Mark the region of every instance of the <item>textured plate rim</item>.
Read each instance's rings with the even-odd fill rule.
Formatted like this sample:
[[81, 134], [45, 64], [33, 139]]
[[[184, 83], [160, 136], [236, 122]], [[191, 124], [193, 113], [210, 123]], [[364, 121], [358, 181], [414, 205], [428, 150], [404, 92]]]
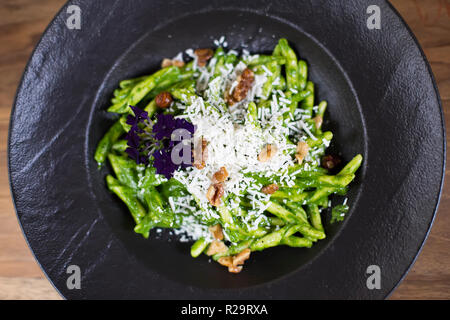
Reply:
[[[441, 126], [443, 134], [443, 158], [439, 191], [436, 196], [437, 198], [432, 216], [425, 235], [416, 254], [395, 285], [386, 295], [383, 299], [388, 299], [399, 286], [405, 278], [417, 260], [429, 236], [437, 214], [444, 185], [446, 162], [447, 158], [446, 151], [447, 147], [446, 136], [446, 130], [445, 121], [440, 94], [431, 66], [417, 38], [407, 23], [390, 1], [385, 0], [390, 9], [399, 19], [404, 27], [408, 32], [417, 47], [426, 66], [432, 82], [436, 95], [441, 121]], [[38, 259], [36, 257], [35, 253], [31, 247], [29, 241], [25, 232], [18, 214], [12, 182], [10, 167], [11, 130], [13, 123], [13, 117], [15, 113], [18, 96], [23, 87], [25, 75], [28, 73], [29, 65], [32, 58], [50, 29], [54, 26], [56, 20], [62, 13], [74, 0], [68, 0], [57, 12], [45, 29], [41, 35], [37, 43], [33, 49], [25, 66], [22, 74], [14, 97], [10, 115], [10, 119], [8, 128], [7, 149], [7, 158], [8, 182], [15, 213], [23, 236], [36, 262], [47, 279], [63, 299], [67, 299], [58, 289], [50, 278]]]

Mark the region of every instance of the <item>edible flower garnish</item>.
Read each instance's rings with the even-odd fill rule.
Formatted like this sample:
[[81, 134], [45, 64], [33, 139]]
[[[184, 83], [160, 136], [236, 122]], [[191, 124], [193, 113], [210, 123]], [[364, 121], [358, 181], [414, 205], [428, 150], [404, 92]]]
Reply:
[[191, 166], [192, 161], [188, 164], [183, 162], [177, 165], [172, 160], [172, 150], [176, 143], [180, 143], [181, 139], [178, 137], [172, 136], [177, 129], [185, 129], [192, 137], [196, 129], [193, 124], [184, 119], [176, 119], [172, 114], [159, 114], [156, 116], [157, 120], [153, 128], [153, 134], [155, 139], [161, 144], [162, 148], [153, 153], [154, 160], [153, 164], [159, 174], [163, 174], [166, 178], [170, 179], [178, 168], [185, 168]]
[[[184, 64], [182, 51], [174, 58], [163, 62], [163, 68], [151, 75], [121, 81], [108, 111], [118, 114], [131, 113], [128, 117], [115, 123], [100, 141], [94, 157], [99, 164], [109, 160], [116, 177], [111, 174], [106, 177], [108, 189], [115, 194], [127, 205], [136, 224], [135, 231], [147, 238], [153, 228], [170, 228], [172, 234], [182, 242], [195, 240], [190, 252], [194, 259], [204, 253], [233, 273], [241, 272], [251, 253], [283, 245], [298, 248], [309, 248], [316, 242], [327, 237], [322, 219], [331, 214], [331, 223], [342, 221], [348, 214], [347, 197], [341, 205], [333, 206], [333, 192], [343, 196], [362, 164], [363, 156], [358, 154], [344, 166], [340, 166], [341, 159], [327, 151], [334, 134], [322, 127], [327, 106], [327, 101], [319, 102], [315, 84], [308, 77], [308, 63], [298, 57], [286, 39], [280, 39], [271, 55], [252, 55], [244, 50], [240, 58], [235, 50], [226, 51], [225, 36], [216, 42], [218, 49], [187, 49], [186, 54], [195, 60]], [[122, 127], [126, 127], [127, 149], [123, 152]], [[148, 104], [146, 97], [154, 97], [145, 110], [133, 106]]]
[[134, 106], [130, 106], [134, 114], [134, 117], [132, 114], [128, 115], [126, 123], [132, 126], [126, 136], [127, 143], [128, 147], [125, 151], [131, 159], [135, 160], [137, 164], [148, 164], [148, 155], [143, 154], [144, 152], [141, 145], [141, 141], [140, 134], [144, 133], [144, 130], [138, 125], [142, 123], [149, 122], [148, 113]]
[[153, 156], [153, 165], [156, 169], [157, 174], [161, 174], [170, 179], [178, 168], [185, 168], [191, 165], [183, 162], [180, 164], [175, 164], [172, 160], [172, 150], [176, 143], [181, 141], [180, 137], [172, 137], [173, 133], [178, 129], [185, 129], [192, 136], [195, 131], [194, 125], [184, 119], [176, 119], [172, 114], [157, 114], [155, 124], [148, 118], [148, 113], [134, 106], [130, 106], [134, 114], [128, 115], [126, 123], [131, 126], [129, 131], [126, 136], [128, 148], [127, 147], [126, 152], [130, 158], [135, 160], [137, 164], [148, 164]]

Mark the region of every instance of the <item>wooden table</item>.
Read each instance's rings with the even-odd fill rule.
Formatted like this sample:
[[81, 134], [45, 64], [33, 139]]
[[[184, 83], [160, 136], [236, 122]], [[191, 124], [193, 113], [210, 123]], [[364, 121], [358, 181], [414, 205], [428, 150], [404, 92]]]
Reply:
[[[17, 221], [10, 195], [7, 171], [7, 139], [9, 118], [15, 92], [25, 65], [42, 32], [65, 1], [61, 0], [1, 0], [0, 5], [0, 155], [0, 299], [61, 299], [58, 294], [46, 279], [32, 255], [23, 237]], [[450, 172], [446, 171], [446, 184], [442, 197], [439, 211], [429, 238], [419, 258], [406, 278], [392, 296], [391, 299], [450, 299], [450, 195]], [[431, 64], [441, 93], [446, 122], [450, 125], [450, 0], [393, 0], [393, 5], [398, 9], [420, 41]], [[450, 132], [448, 125], [446, 130]]]

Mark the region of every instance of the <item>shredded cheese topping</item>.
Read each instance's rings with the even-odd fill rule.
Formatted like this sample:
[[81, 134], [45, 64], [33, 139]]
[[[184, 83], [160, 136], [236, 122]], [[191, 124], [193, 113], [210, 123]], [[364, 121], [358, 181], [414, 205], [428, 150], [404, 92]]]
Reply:
[[[213, 70], [217, 61], [213, 57], [207, 67], [198, 67], [192, 48], [185, 51], [194, 58], [194, 68], [198, 73], [196, 89], [202, 96], [194, 97], [187, 103], [179, 107], [184, 109], [183, 114], [177, 117], [186, 119], [197, 127], [192, 142], [204, 139], [208, 140], [208, 155], [203, 170], [192, 167], [174, 172], [174, 178], [185, 185], [190, 195], [169, 202], [174, 211], [189, 214], [176, 234], [182, 234], [181, 242], [202, 237], [210, 239], [211, 235], [205, 226], [196, 221], [195, 217], [201, 216], [210, 219], [220, 219], [219, 213], [208, 202], [206, 195], [214, 173], [224, 166], [229, 173], [229, 179], [224, 182], [225, 188], [224, 199], [228, 198], [227, 207], [239, 210], [238, 198], [246, 193], [252, 208], [241, 218], [248, 230], [255, 230], [266, 222], [267, 218], [263, 213], [267, 208], [270, 196], [261, 192], [262, 186], [246, 174], [250, 173], [268, 177], [275, 176], [280, 180], [276, 182], [286, 186], [293, 186], [294, 182], [287, 169], [294, 164], [293, 154], [296, 148], [286, 137], [294, 135], [298, 140], [303, 141], [308, 138], [316, 140], [309, 127], [304, 121], [311, 118], [299, 108], [285, 120], [284, 114], [290, 111], [289, 106], [291, 102], [281, 90], [273, 90], [270, 108], [258, 108], [258, 121], [261, 127], [257, 127], [247, 117], [248, 103], [262, 97], [262, 88], [272, 74], [266, 67], [263, 74], [255, 74], [255, 81], [246, 98], [228, 108], [224, 99], [226, 91], [230, 94], [238, 84], [238, 76], [247, 66], [244, 62], [240, 62], [235, 66], [227, 64], [220, 68], [219, 76], [214, 77]], [[268, 143], [277, 147], [276, 155], [267, 162], [259, 162], [258, 155]], [[248, 62], [259, 57], [251, 54], [243, 49], [243, 60]], [[315, 161], [314, 153], [321, 151], [312, 149], [305, 161]], [[225, 40], [222, 36], [215, 44], [225, 46]], [[194, 200], [200, 210], [191, 204]], [[280, 79], [276, 78], [273, 84], [278, 84]], [[227, 53], [238, 55], [234, 50]], [[225, 239], [229, 240], [225, 231]], [[295, 94], [297, 90], [291, 90]]]

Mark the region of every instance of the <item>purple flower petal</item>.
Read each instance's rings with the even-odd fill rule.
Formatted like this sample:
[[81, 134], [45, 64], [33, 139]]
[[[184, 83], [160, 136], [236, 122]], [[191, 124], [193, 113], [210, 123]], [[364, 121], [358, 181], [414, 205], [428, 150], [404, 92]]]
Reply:
[[[138, 124], [148, 120], [148, 113], [136, 107], [130, 106], [134, 114], [127, 117], [127, 124], [132, 126], [126, 136], [128, 147], [126, 150], [127, 154], [139, 164], [143, 163], [148, 164], [149, 160], [148, 156], [141, 154], [146, 153], [154, 146], [156, 149], [151, 156], [153, 156], [153, 165], [156, 169], [157, 173], [163, 175], [170, 180], [173, 174], [179, 167], [186, 168], [191, 164], [183, 164], [177, 165], [172, 162], [171, 155], [173, 148], [179, 141], [172, 141], [172, 133], [178, 129], [184, 129], [191, 133], [192, 136], [197, 128], [191, 123], [184, 119], [176, 119], [172, 114], [158, 114], [156, 117], [156, 122], [153, 127], [149, 126], [143, 129]], [[140, 134], [141, 133], [146, 133], [146, 138]], [[152, 128], [151, 134], [147, 128]]]
[[148, 113], [141, 109], [137, 107], [129, 105], [132, 110], [135, 116], [139, 121], [140, 123], [143, 119], [144, 120], [148, 119]]
[[168, 179], [170, 179], [173, 175], [173, 173], [177, 170], [178, 166], [172, 162], [171, 156], [171, 152], [172, 151], [163, 149], [164, 150], [158, 150], [153, 153], [154, 160], [152, 165], [156, 168], [156, 172], [163, 175]]
[[155, 139], [160, 140], [164, 140], [162, 139], [169, 138], [170, 140], [170, 136], [172, 132], [176, 127], [176, 122], [173, 116], [174, 115], [170, 115], [158, 114], [156, 123], [153, 127], [153, 132], [155, 136]]
[[136, 160], [140, 159], [139, 158], [139, 153], [137, 149], [133, 148], [127, 148], [125, 151], [131, 159]]
[[139, 122], [138, 118], [130, 114], [130, 115], [127, 116], [126, 124], [127, 122], [127, 124], [132, 126], [136, 126]]
[[176, 127], [177, 129], [181, 128], [185, 129], [191, 133], [192, 134], [194, 134], [195, 130], [195, 126], [191, 123], [184, 119], [176, 119]]
[[140, 143], [140, 139], [135, 130], [135, 127], [132, 127], [126, 136], [127, 141], [127, 145], [130, 147], [138, 149]]

